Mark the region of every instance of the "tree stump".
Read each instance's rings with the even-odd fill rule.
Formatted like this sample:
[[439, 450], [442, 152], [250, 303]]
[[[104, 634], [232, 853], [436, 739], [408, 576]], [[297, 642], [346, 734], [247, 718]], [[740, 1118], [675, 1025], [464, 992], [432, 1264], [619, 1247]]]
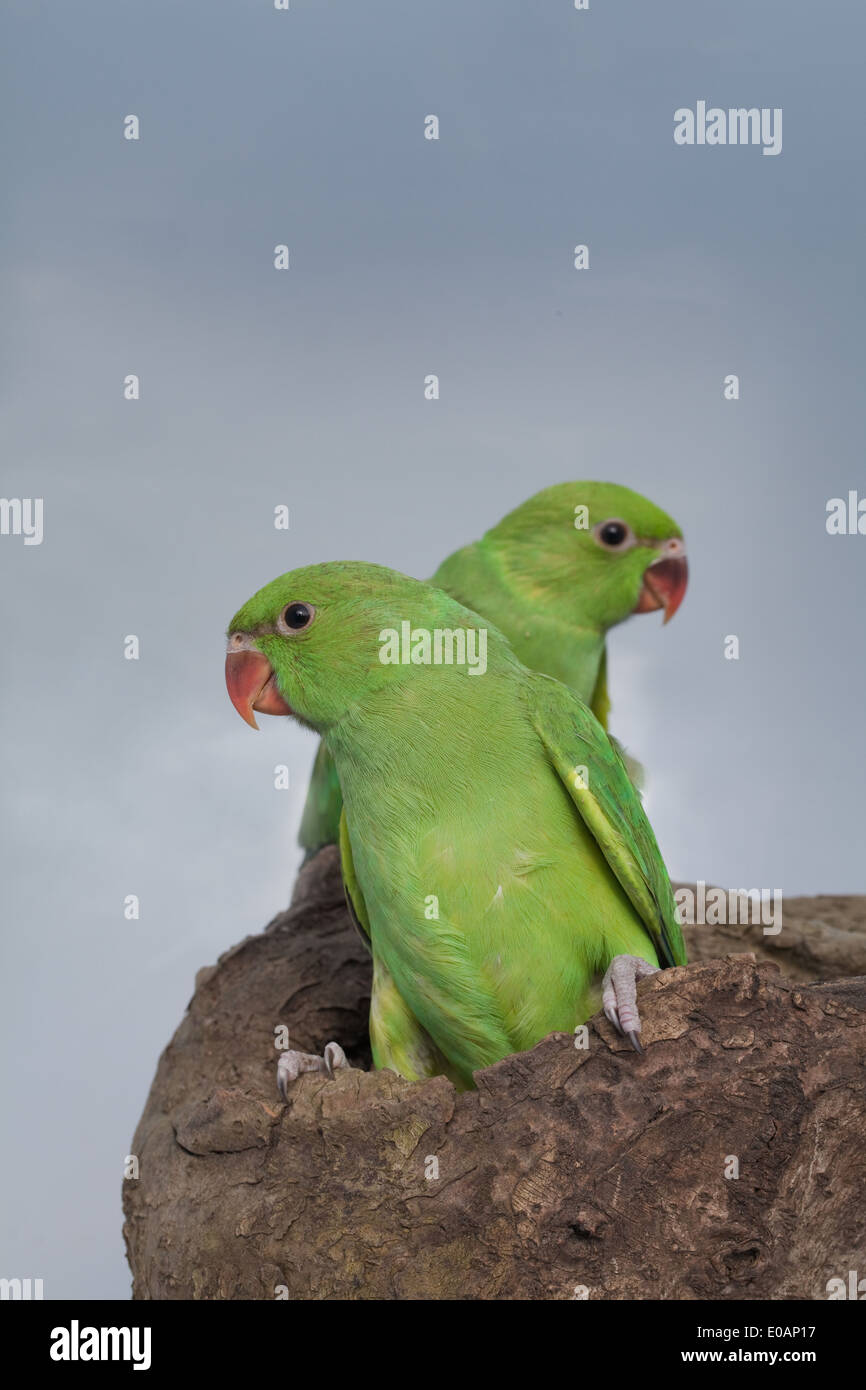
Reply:
[[[866, 899], [834, 897], [792, 900], [778, 938], [754, 928], [687, 928], [691, 966], [661, 973], [639, 986], [646, 1052], [638, 1057], [599, 1014], [580, 1037], [558, 1034], [477, 1074], [478, 1090], [459, 1095], [444, 1077], [412, 1084], [390, 1072], [371, 1072], [367, 1036], [370, 959], [345, 910], [335, 850], [325, 850], [302, 871], [291, 908], [199, 974], [190, 1008], [162, 1057], [132, 1145], [141, 1176], [124, 1182], [125, 1234], [136, 1299], [322, 1299], [827, 1298], [827, 1282], [862, 1266], [866, 1217], [861, 1191], [866, 1152], [866, 992], [866, 969]], [[318, 1052], [332, 1037], [343, 1044], [353, 1068], [329, 1078], [304, 1074], [284, 1104], [276, 1091], [275, 1027], [288, 1025], [291, 1046]], [[815, 982], [824, 971], [849, 978]]]

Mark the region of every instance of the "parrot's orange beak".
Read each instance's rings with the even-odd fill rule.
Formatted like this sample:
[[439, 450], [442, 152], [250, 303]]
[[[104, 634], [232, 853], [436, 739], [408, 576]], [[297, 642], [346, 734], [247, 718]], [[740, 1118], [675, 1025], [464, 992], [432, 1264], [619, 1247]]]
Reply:
[[660, 559], [653, 562], [644, 573], [643, 583], [634, 613], [641, 613], [664, 609], [663, 625], [672, 618], [682, 602], [686, 592], [688, 579], [688, 565], [681, 541], [671, 541]]
[[293, 712], [277, 689], [273, 669], [265, 655], [255, 650], [245, 649], [236, 651], [229, 651], [226, 657], [225, 670], [226, 687], [232, 703], [243, 719], [254, 729], [258, 729], [253, 711], [277, 715], [287, 715]]

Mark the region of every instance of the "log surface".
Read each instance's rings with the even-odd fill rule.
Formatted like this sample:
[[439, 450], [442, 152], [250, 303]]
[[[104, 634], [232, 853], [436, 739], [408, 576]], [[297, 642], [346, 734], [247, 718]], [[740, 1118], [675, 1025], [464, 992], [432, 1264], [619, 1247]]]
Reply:
[[[599, 1014], [588, 1025], [585, 1048], [560, 1033], [477, 1074], [478, 1091], [458, 1095], [444, 1077], [412, 1084], [390, 1072], [368, 1072], [369, 955], [346, 914], [334, 851], [323, 851], [301, 874], [292, 907], [199, 974], [189, 1010], [163, 1055], [132, 1146], [141, 1175], [124, 1183], [125, 1235], [137, 1299], [326, 1299], [827, 1298], [826, 1283], [862, 1266], [866, 1218], [862, 1194], [866, 1144], [866, 916], [863, 899], [832, 897], [788, 902], [781, 936], [764, 936], [758, 928], [688, 928], [690, 967], [662, 972], [639, 986], [646, 1052], [639, 1058]], [[317, 1052], [333, 1037], [344, 1046], [353, 1068], [334, 1076], [304, 1075], [283, 1104], [276, 1090], [275, 1027], [287, 1024], [291, 1046]]]

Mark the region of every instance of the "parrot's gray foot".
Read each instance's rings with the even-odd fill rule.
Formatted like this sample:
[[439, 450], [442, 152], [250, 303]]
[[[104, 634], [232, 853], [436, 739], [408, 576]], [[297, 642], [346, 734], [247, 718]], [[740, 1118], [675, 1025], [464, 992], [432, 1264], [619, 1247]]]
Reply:
[[277, 1071], [277, 1080], [278, 1088], [284, 1100], [288, 1099], [287, 1086], [305, 1072], [323, 1072], [332, 1077], [335, 1069], [348, 1068], [349, 1064], [342, 1048], [335, 1042], [331, 1042], [326, 1045], [323, 1056], [291, 1050], [286, 1051], [280, 1056]]
[[644, 1052], [640, 1042], [641, 1023], [636, 998], [637, 981], [658, 972], [656, 968], [641, 958], [633, 955], [617, 955], [611, 962], [603, 978], [602, 987], [602, 1004], [605, 1015], [622, 1036], [626, 1036], [638, 1053]]

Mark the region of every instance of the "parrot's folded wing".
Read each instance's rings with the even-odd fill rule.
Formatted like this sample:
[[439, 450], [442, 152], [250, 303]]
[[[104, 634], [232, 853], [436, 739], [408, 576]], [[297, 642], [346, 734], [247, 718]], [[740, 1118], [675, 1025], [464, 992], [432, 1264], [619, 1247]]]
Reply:
[[337, 842], [339, 821], [342, 805], [342, 793], [335, 765], [325, 744], [321, 741], [314, 762], [298, 838], [308, 857], [324, 845]]
[[369, 949], [371, 935], [368, 915], [362, 892], [356, 876], [345, 813], [343, 809], [339, 821], [339, 843], [343, 884], [347, 905], [355, 926], [365, 944]]
[[621, 757], [590, 710], [567, 687], [549, 677], [533, 672], [527, 680], [532, 721], [553, 765], [611, 869], [644, 924], [663, 963], [670, 966], [686, 964], [686, 954], [670, 881], [652, 829]]
[[637, 791], [642, 795], [644, 791], [645, 771], [642, 764], [628, 752], [622, 743], [612, 735], [608, 733], [608, 738], [620, 755], [630, 779]]
[[590, 702], [590, 707], [603, 728], [607, 731], [611, 702], [609, 696], [607, 682], [607, 655], [605, 646], [602, 653], [595, 685]]

